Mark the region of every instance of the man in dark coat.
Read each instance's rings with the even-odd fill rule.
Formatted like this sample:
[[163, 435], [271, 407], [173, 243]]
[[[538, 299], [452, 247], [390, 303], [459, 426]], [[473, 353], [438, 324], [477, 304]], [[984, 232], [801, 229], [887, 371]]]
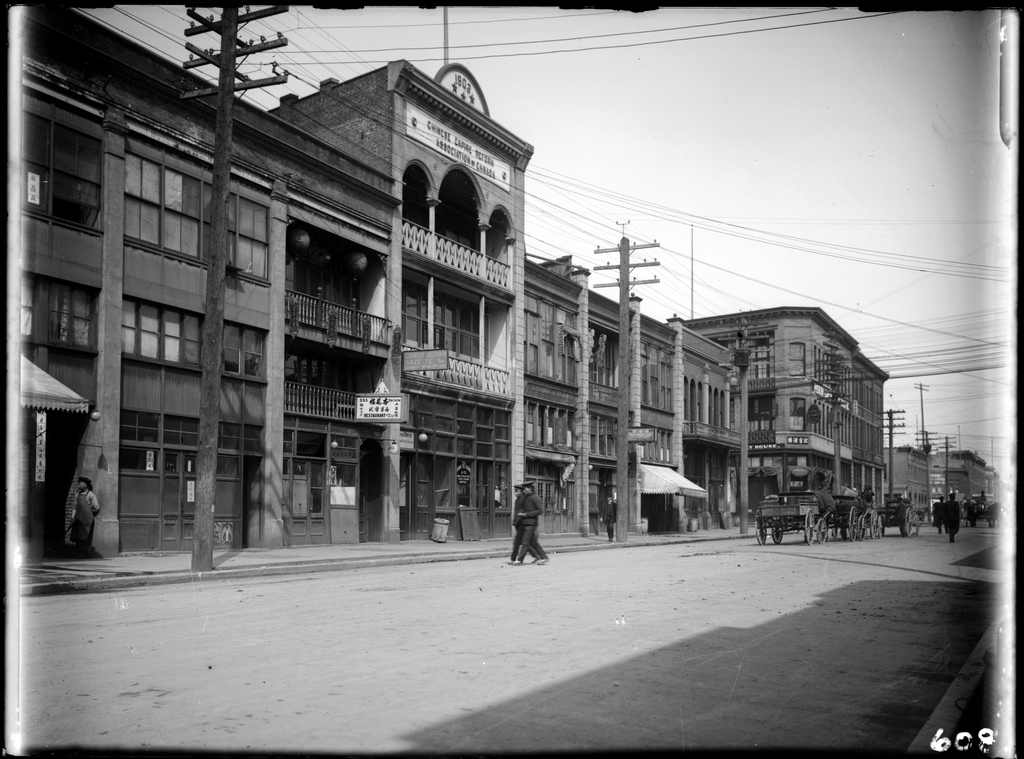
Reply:
[[946, 505], [944, 501], [944, 496], [940, 494], [937, 501], [933, 504], [932, 511], [933, 524], [937, 525], [938, 533], [942, 535], [945, 518]]
[[513, 554], [511, 563], [515, 565], [522, 565], [527, 551], [534, 557], [533, 563], [542, 564], [548, 564], [548, 557], [537, 539], [538, 520], [543, 511], [540, 499], [534, 494], [534, 487], [532, 481], [515, 486], [517, 494], [513, 512], [513, 523], [517, 530], [513, 548], [515, 552], [518, 542], [518, 551]]
[[959, 504], [955, 497], [955, 492], [950, 492], [948, 499], [945, 503], [945, 523], [950, 543], [955, 542], [955, 536], [960, 529], [961, 514]]
[[609, 542], [614, 541], [614, 532], [617, 521], [617, 501], [609, 497], [603, 518], [607, 533]]

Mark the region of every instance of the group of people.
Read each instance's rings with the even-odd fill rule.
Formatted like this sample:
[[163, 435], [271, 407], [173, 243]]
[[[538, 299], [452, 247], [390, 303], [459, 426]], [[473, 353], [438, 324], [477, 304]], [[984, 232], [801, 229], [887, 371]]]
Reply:
[[510, 561], [510, 565], [522, 565], [528, 552], [533, 558], [532, 563], [543, 565], [548, 563], [548, 556], [539, 543], [537, 532], [539, 518], [543, 511], [541, 501], [535, 493], [535, 487], [531, 481], [514, 486], [516, 496], [513, 511], [513, 525], [515, 532]]
[[944, 526], [951, 542], [955, 542], [955, 536], [959, 530], [962, 516], [959, 502], [957, 501], [955, 492], [950, 492], [947, 499], [940, 494], [932, 509], [933, 522], [937, 527], [939, 534], [943, 533]]

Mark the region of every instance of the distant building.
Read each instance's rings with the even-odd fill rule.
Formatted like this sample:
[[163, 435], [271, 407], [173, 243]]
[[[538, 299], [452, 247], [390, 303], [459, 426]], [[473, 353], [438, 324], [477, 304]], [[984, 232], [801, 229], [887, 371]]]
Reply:
[[[749, 352], [747, 421], [749, 434], [748, 487], [749, 507], [754, 508], [761, 498], [781, 491], [811, 488], [817, 476], [831, 480], [835, 461], [835, 435], [839, 435], [841, 481], [833, 485], [834, 493], [842, 486], [863, 490], [868, 484], [878, 493], [882, 492], [883, 459], [883, 385], [889, 376], [860, 352], [857, 341], [820, 308], [771, 308], [688, 320], [684, 325], [729, 349], [739, 348], [738, 332], [745, 331], [743, 346]], [[738, 419], [739, 392], [732, 392], [730, 419]]]
[[991, 478], [985, 460], [972, 450], [933, 450], [930, 456], [929, 478], [933, 499], [937, 499], [938, 495], [954, 492], [959, 500], [967, 496], [977, 496], [990, 485]]
[[892, 449], [885, 448], [884, 457], [885, 463], [892, 462], [892, 470], [883, 481], [883, 491], [886, 496], [891, 490], [893, 494], [906, 498], [918, 509], [930, 513], [930, 506], [933, 501], [928, 475], [928, 457], [923, 450], [910, 446], [903, 446]]

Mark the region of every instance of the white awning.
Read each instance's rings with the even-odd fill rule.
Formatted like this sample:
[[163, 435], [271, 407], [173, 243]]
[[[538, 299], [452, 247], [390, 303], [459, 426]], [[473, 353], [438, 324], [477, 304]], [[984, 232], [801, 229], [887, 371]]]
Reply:
[[704, 499], [708, 497], [706, 490], [695, 484], [669, 467], [641, 464], [641, 493], [655, 493], [668, 494], [679, 493], [683, 495]]
[[25, 356], [21, 356], [21, 405], [26, 408], [33, 408], [84, 413], [89, 411], [89, 401], [76, 393], [30, 361]]
[[526, 447], [526, 458], [530, 460], [539, 460], [554, 463], [561, 465], [574, 464], [577, 458], [573, 455], [546, 449]]

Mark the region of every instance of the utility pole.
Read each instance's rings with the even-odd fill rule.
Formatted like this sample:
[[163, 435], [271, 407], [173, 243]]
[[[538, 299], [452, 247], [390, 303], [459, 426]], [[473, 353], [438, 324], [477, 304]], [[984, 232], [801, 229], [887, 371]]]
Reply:
[[947, 435], [945, 438], [945, 491], [947, 494], [951, 492], [949, 482], [949, 438]]
[[[632, 501], [628, 465], [632, 445], [629, 441], [631, 385], [632, 379], [630, 368], [630, 324], [629, 291], [631, 286], [642, 284], [654, 284], [660, 281], [656, 278], [649, 280], [629, 280], [630, 267], [659, 265], [657, 261], [631, 264], [629, 258], [631, 251], [646, 248], [659, 247], [658, 243], [631, 245], [627, 237], [623, 236], [617, 248], [595, 249], [596, 254], [619, 252], [619, 265], [594, 267], [594, 271], [618, 269], [619, 274], [618, 283], [599, 283], [593, 287], [609, 287], [619, 285], [619, 340], [618, 373], [619, 378], [616, 481], [616, 495], [618, 504], [615, 537], [615, 542], [626, 542]], [[639, 474], [639, 461], [637, 461], [637, 474]]]
[[839, 347], [835, 334], [828, 334], [824, 346], [827, 352], [828, 368], [828, 379], [831, 390], [830, 404], [832, 409], [833, 425], [833, 444], [834, 461], [832, 494], [841, 494], [842, 480], [841, 453], [841, 429], [843, 425], [839, 418], [842, 405], [842, 395], [841, 391], [842, 377], [840, 362]]
[[749, 448], [748, 407], [748, 373], [750, 362], [749, 351], [746, 346], [747, 326], [745, 320], [737, 334], [737, 348], [734, 352], [733, 363], [739, 371], [740, 394], [739, 415], [740, 449], [738, 472], [738, 487], [740, 527], [739, 531], [741, 535], [746, 535], [748, 530]]
[[[221, 40], [219, 57], [186, 43], [186, 48], [201, 58], [183, 63], [186, 69], [209, 63], [219, 68], [218, 87], [195, 90], [181, 94], [183, 99], [217, 94], [217, 102], [212, 189], [210, 247], [206, 252], [207, 268], [206, 305], [202, 328], [199, 442], [197, 455], [196, 502], [194, 519], [191, 570], [195, 572], [212, 571], [213, 565], [214, 518], [220, 411], [221, 377], [223, 366], [223, 333], [226, 271], [228, 263], [228, 209], [233, 126], [234, 91], [280, 83], [287, 80], [287, 75], [253, 82], [236, 70], [236, 48], [242, 48], [245, 54], [288, 44], [283, 38], [259, 45], [246, 44], [237, 38], [239, 23], [283, 12], [288, 8], [280, 6], [239, 16], [237, 7], [225, 7], [220, 21], [202, 17], [193, 9], [188, 9], [188, 16], [201, 25], [184, 30], [186, 36], [209, 32], [220, 34]], [[236, 86], [235, 78], [242, 79], [242, 84]]]
[[922, 440], [922, 447], [927, 457], [930, 452], [932, 447], [929, 442], [928, 433], [926, 429], [923, 400], [923, 392], [928, 389], [928, 387], [919, 383], [914, 385], [920, 391]]
[[893, 459], [894, 454], [893, 445], [894, 429], [897, 427], [902, 428], [905, 426], [902, 422], [897, 425], [894, 418], [894, 414], [904, 414], [902, 410], [896, 411], [891, 409], [886, 412], [888, 417], [889, 448], [888, 477], [888, 497], [892, 499], [893, 493], [894, 476], [893, 466], [894, 468]]

